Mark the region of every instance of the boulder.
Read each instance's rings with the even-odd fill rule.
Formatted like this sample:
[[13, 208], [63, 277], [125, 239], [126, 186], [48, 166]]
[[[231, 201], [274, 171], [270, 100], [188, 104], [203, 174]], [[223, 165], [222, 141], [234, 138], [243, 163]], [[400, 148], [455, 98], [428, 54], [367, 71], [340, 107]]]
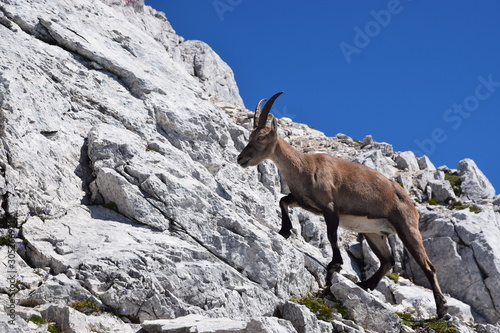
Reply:
[[287, 301], [280, 308], [281, 316], [285, 319], [290, 321], [297, 332], [300, 333], [316, 332], [321, 333], [328, 333], [332, 332], [332, 328], [331, 324], [326, 323], [319, 320], [316, 317], [305, 305], [301, 305], [293, 302]]
[[426, 170], [422, 172], [417, 174], [416, 180], [416, 184], [419, 189], [423, 191], [425, 190], [427, 186], [430, 181], [436, 181], [434, 180], [444, 181], [445, 179], [444, 172], [440, 171], [432, 171]]
[[348, 311], [349, 315], [356, 323], [373, 331], [395, 332], [399, 332], [401, 328], [401, 319], [396, 315], [393, 307], [381, 301], [376, 297], [365, 291], [346, 278], [338, 274], [333, 274], [332, 281], [332, 285], [330, 289], [335, 299], [341, 301]]
[[473, 160], [469, 159], [464, 159], [459, 162], [458, 167], [458, 172], [461, 177], [461, 182], [462, 196], [472, 200], [477, 200], [489, 198], [493, 198], [495, 195], [495, 189]]
[[412, 151], [405, 151], [398, 153], [395, 158], [395, 161], [398, 168], [402, 170], [415, 171], [420, 170], [420, 168], [419, 164], [415, 155]]
[[[430, 220], [427, 216], [420, 226], [424, 237], [424, 244], [427, 253], [436, 270], [439, 281], [443, 292], [448, 293], [459, 300], [466, 303], [471, 307], [475, 320], [480, 321], [495, 322], [499, 320], [496, 290], [500, 290], [496, 284], [499, 269], [497, 264], [492, 261], [499, 249], [487, 239], [499, 237], [496, 219], [492, 212], [475, 214], [464, 210], [455, 213], [447, 219], [436, 214]], [[410, 257], [406, 270], [416, 283], [424, 286], [429, 287], [427, 280], [418, 265]], [[460, 274], [461, 278], [457, 280], [456, 275]], [[490, 230], [487, 234], [482, 230]]]
[[[398, 313], [410, 313], [420, 318], [430, 319], [436, 316], [435, 301], [431, 290], [413, 285], [404, 286], [396, 284], [390, 288], [396, 304], [395, 307]], [[473, 322], [474, 318], [471, 311], [471, 307], [464, 303], [449, 297], [447, 297], [448, 314], [457, 317], [464, 322]]]
[[417, 159], [420, 170], [427, 170], [432, 171], [436, 170], [436, 167], [434, 165], [426, 155], [424, 155], [420, 157], [417, 157]]
[[430, 189], [431, 197], [434, 197], [435, 201], [439, 203], [445, 202], [449, 200], [456, 200], [457, 198], [450, 183], [445, 180], [431, 180], [426, 184]]
[[41, 311], [42, 317], [50, 322], [55, 322], [60, 329], [64, 332], [73, 333], [86, 333], [91, 331], [87, 327], [86, 318], [85, 314], [81, 313], [74, 309], [66, 306], [60, 305], [52, 305]]

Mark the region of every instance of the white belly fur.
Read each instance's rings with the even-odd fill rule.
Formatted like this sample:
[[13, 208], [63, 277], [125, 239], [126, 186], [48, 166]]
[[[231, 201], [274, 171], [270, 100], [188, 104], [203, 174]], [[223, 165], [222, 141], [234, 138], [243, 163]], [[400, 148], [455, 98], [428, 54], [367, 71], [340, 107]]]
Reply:
[[383, 218], [377, 218], [371, 219], [366, 216], [345, 215], [341, 214], [340, 217], [340, 227], [352, 231], [360, 233], [369, 233], [374, 234], [385, 235], [385, 236], [394, 234], [396, 232], [394, 228], [387, 219]]

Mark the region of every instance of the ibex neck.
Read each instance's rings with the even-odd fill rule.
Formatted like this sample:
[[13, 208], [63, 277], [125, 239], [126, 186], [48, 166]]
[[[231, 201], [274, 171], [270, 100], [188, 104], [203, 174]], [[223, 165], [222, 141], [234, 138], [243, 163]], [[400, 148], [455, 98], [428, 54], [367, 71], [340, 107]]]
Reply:
[[286, 180], [290, 174], [298, 172], [302, 170], [304, 164], [302, 157], [303, 154], [289, 145], [282, 139], [278, 137], [276, 146], [273, 155], [271, 159], [277, 166], [280, 171], [284, 176]]

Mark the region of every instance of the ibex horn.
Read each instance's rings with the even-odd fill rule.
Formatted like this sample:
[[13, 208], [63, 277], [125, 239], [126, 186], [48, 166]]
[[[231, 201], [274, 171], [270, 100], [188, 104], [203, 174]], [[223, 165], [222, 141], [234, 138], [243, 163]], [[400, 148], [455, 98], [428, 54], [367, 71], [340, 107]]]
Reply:
[[265, 127], [267, 121], [268, 115], [271, 109], [274, 102], [283, 92], [278, 92], [270, 98], [268, 102], [266, 103], [262, 112], [260, 116], [259, 117], [259, 122], [257, 127], [261, 128]]
[[254, 119], [253, 125], [254, 123], [253, 127], [256, 128], [258, 124], [258, 121], [260, 116], [262, 103], [268, 100], [266, 99], [261, 99], [257, 105], [255, 111], [253, 121]]

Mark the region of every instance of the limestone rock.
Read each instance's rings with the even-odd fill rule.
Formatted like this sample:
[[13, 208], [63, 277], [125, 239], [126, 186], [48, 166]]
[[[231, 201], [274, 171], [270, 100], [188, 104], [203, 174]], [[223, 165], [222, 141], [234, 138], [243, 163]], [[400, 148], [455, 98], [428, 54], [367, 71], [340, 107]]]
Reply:
[[441, 203], [445, 202], [450, 199], [456, 200], [456, 196], [451, 185], [448, 181], [442, 180], [430, 180], [427, 185], [430, 189], [431, 197], [434, 196], [436, 202]]
[[[395, 308], [401, 313], [411, 313], [421, 318], [431, 318], [436, 316], [435, 303], [433, 295], [430, 290], [415, 286], [410, 286], [396, 285], [391, 288], [396, 304]], [[459, 317], [462, 322], [473, 322], [474, 318], [471, 312], [471, 308], [466, 304], [457, 300], [447, 297], [448, 312], [450, 315]]]
[[445, 179], [444, 173], [441, 171], [423, 171], [417, 175], [416, 182], [417, 185], [420, 190], [424, 191], [429, 183], [429, 182], [437, 180], [440, 181], [444, 181]]
[[47, 281], [38, 288], [34, 290], [24, 302], [27, 303], [43, 304], [47, 303], [65, 305], [69, 305], [79, 301], [93, 300], [97, 305], [101, 302], [96, 298], [87, 290], [80, 285], [76, 280], [72, 280], [63, 274], [59, 274], [59, 275], [48, 278]]
[[200, 41], [186, 41], [180, 45], [180, 52], [189, 72], [199, 79], [208, 93], [222, 100], [228, 101], [237, 106], [243, 107], [243, 102], [239, 94], [238, 88], [234, 79], [234, 74], [227, 64], [206, 44]]
[[[93, 207], [88, 210], [76, 209], [68, 212], [66, 216], [58, 220], [41, 220], [33, 218], [25, 225], [25, 232], [28, 245], [27, 256], [31, 256], [30, 251], [43, 251], [47, 259], [46, 264], [51, 265], [57, 261], [57, 267], [71, 267], [78, 270], [78, 278], [93, 295], [97, 295], [105, 306], [126, 315], [135, 315], [142, 321], [202, 312], [247, 319], [254, 313], [268, 314], [272, 311], [276, 297], [248, 280], [234, 269], [230, 267], [191, 238], [182, 233], [173, 236], [167, 233], [151, 232], [148, 228], [135, 224], [113, 211], [100, 207]], [[65, 252], [59, 254], [55, 245], [67, 246]], [[197, 282], [197, 276], [205, 276], [203, 283]], [[165, 293], [170, 296], [160, 298], [156, 295]], [[75, 220], [83, 223], [72, 224]]]
[[306, 306], [287, 301], [280, 307], [280, 311], [283, 318], [290, 321], [297, 332], [300, 333], [314, 332], [323, 333], [328, 333], [332, 332], [332, 326], [324, 322], [319, 321], [316, 317]]
[[495, 190], [492, 185], [489, 181], [477, 166], [473, 160], [469, 159], [465, 159], [460, 161], [458, 165], [458, 171], [461, 177], [461, 181], [462, 195], [472, 200], [478, 200], [488, 198], [492, 198], [495, 194]]
[[371, 135], [367, 135], [362, 141], [361, 143], [361, 147], [365, 150], [380, 150], [383, 155], [385, 156], [389, 156], [393, 153], [393, 149], [392, 145], [389, 144], [384, 142], [375, 142], [372, 137]]
[[[482, 212], [478, 214], [464, 210], [455, 213], [447, 219], [439, 216], [431, 221], [424, 219], [425, 223], [421, 225], [426, 251], [434, 265], [443, 291], [470, 305], [476, 320], [491, 322], [496, 322], [500, 319], [497, 302], [498, 294], [499, 269], [498, 264], [493, 258], [497, 258], [498, 247], [491, 239], [500, 237], [498, 230], [499, 221], [495, 212]], [[416, 264], [410, 258], [410, 271], [416, 283], [427, 286], [426, 278]], [[449, 272], [462, 272], [459, 279]]]
[[420, 157], [417, 157], [417, 159], [420, 170], [428, 170], [432, 171], [436, 170], [436, 167], [434, 165], [426, 155], [424, 155]]
[[166, 319], [160, 320], [146, 321], [141, 325], [147, 332], [152, 333], [186, 332], [215, 333], [245, 332], [246, 324], [245, 322], [226, 319], [209, 318], [201, 315], [189, 315], [170, 320]]
[[361, 154], [354, 159], [355, 162], [365, 165], [381, 173], [387, 177], [392, 179], [397, 169], [393, 166], [394, 162], [388, 158], [383, 155], [380, 150], [373, 150]]
[[247, 324], [245, 332], [248, 333], [295, 333], [297, 332], [290, 321], [274, 317], [262, 317], [253, 319]]
[[[395, 332], [399, 332], [401, 328], [401, 319], [396, 315], [394, 310], [391, 306], [384, 303], [372, 295], [366, 292], [349, 280], [338, 274], [334, 274], [332, 280], [331, 292], [338, 301], [339, 299], [348, 310], [350, 316], [358, 324], [374, 331]], [[376, 316], [372, 315], [376, 312]]]
[[418, 162], [413, 152], [411, 151], [405, 151], [398, 153], [395, 159], [396, 164], [399, 169], [403, 170], [416, 171], [420, 169], [419, 163]]
[[51, 322], [56, 322], [59, 328], [65, 332], [72, 333], [83, 333], [89, 332], [86, 325], [85, 315], [72, 308], [65, 306], [60, 306], [52, 305], [46, 309], [42, 311], [42, 317], [47, 320]]

